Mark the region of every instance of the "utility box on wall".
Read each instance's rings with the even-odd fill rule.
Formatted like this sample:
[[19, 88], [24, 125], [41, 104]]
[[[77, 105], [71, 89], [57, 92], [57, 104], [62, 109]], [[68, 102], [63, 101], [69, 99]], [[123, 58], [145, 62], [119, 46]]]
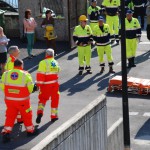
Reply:
[[5, 14], [4, 12], [5, 22], [5, 34], [9, 37], [19, 37], [20, 33], [19, 28], [19, 14], [16, 12], [6, 12]]

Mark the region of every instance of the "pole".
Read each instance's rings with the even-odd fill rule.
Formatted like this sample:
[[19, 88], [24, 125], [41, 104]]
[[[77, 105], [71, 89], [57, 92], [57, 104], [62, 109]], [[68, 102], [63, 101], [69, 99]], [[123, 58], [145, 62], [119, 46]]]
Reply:
[[123, 125], [124, 141], [124, 150], [130, 150], [130, 136], [129, 119], [129, 112], [128, 99], [127, 82], [127, 75], [126, 58], [126, 48], [125, 31], [125, 4], [124, 0], [121, 0], [121, 51], [122, 67], [122, 92], [123, 90], [122, 95], [122, 99], [123, 115]]

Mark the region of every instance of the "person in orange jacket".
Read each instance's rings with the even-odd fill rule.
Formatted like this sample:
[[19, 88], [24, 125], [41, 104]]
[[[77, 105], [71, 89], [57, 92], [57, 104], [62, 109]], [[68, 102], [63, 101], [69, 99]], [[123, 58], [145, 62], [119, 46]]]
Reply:
[[58, 113], [59, 95], [59, 87], [58, 78], [58, 74], [60, 70], [60, 68], [57, 61], [54, 58], [54, 50], [52, 49], [47, 49], [46, 52], [45, 59], [40, 62], [39, 64], [38, 71], [36, 77], [36, 82], [37, 86], [40, 90], [39, 95], [39, 99], [37, 113], [36, 123], [38, 123], [39, 124], [43, 115], [44, 108], [47, 101], [48, 100], [51, 98], [51, 115], [50, 117], [52, 122], [58, 120]]
[[[10, 46], [8, 50], [9, 56], [9, 57], [5, 66], [5, 71], [7, 71], [13, 69], [14, 69], [14, 61], [19, 57], [20, 51], [18, 47], [19, 46]], [[17, 123], [21, 124], [22, 122], [23, 124], [23, 121], [21, 117], [20, 112], [18, 112], [17, 119]]]
[[4, 91], [5, 99], [5, 103], [7, 108], [6, 113], [6, 118], [4, 127], [2, 131], [3, 141], [5, 143], [10, 141], [10, 134], [13, 128], [14, 124], [14, 122], [18, 113], [19, 112], [20, 112], [26, 129], [27, 135], [28, 136], [36, 135], [38, 130], [36, 129], [35, 128], [32, 122], [32, 109], [30, 103], [30, 95], [33, 91], [34, 86], [31, 75], [27, 72], [23, 70], [23, 61], [19, 59], [16, 59], [14, 63], [14, 69], [7, 71], [3, 73], [2, 78], [0, 85], [0, 88]]

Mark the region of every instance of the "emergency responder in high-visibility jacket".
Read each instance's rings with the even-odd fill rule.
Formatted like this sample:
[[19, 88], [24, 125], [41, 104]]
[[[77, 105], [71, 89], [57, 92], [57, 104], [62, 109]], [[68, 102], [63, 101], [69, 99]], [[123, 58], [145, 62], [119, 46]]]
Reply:
[[37, 86], [40, 90], [39, 95], [39, 99], [37, 113], [36, 123], [38, 123], [39, 124], [43, 115], [44, 108], [47, 101], [51, 98], [51, 115], [50, 117], [52, 122], [57, 120], [58, 118], [58, 114], [59, 96], [59, 91], [58, 74], [60, 70], [60, 68], [57, 61], [54, 58], [54, 50], [52, 49], [47, 49], [45, 59], [40, 62], [39, 65], [36, 77], [36, 82]]
[[110, 34], [113, 38], [114, 35], [114, 40], [112, 37], [111, 40], [112, 38], [112, 43], [113, 43], [115, 39], [118, 45], [119, 43], [119, 39], [118, 35], [119, 31], [119, 18], [118, 16], [119, 14], [120, 0], [103, 0], [102, 4], [102, 8], [105, 8], [106, 19], [106, 23], [110, 26]]
[[27, 72], [23, 70], [23, 61], [19, 59], [16, 59], [14, 63], [14, 69], [7, 71], [3, 73], [0, 85], [1, 89], [4, 91], [5, 99], [5, 103], [7, 108], [6, 113], [6, 118], [4, 127], [2, 131], [3, 138], [3, 142], [9, 142], [10, 140], [10, 134], [13, 128], [15, 119], [16, 119], [18, 112], [20, 112], [26, 129], [27, 135], [27, 136], [36, 135], [38, 130], [35, 129], [32, 122], [32, 111], [30, 103], [30, 93], [32, 93], [34, 85], [32, 81], [32, 79], [31, 75]]
[[[135, 67], [136, 67], [134, 60], [136, 55], [137, 45], [139, 40], [141, 36], [141, 28], [138, 20], [137, 19], [137, 18], [132, 17], [133, 13], [131, 10], [128, 10], [126, 14], [125, 22], [126, 38], [126, 53], [129, 64], [128, 62], [128, 68]], [[121, 29], [120, 30], [121, 32]]]
[[146, 13], [146, 8], [147, 0], [132, 0], [134, 8], [134, 10], [133, 17], [138, 18], [138, 16], [140, 16], [141, 24], [141, 28], [144, 28], [144, 17]]
[[[9, 55], [10, 55], [5, 66], [5, 71], [7, 71], [13, 69], [14, 69], [14, 62], [19, 56], [20, 51], [18, 47], [19, 46], [10, 46], [8, 50]], [[21, 123], [19, 124], [23, 123], [23, 121], [21, 117], [20, 112], [18, 112], [17, 119], [17, 123]]]
[[97, 7], [97, 0], [91, 0], [91, 6], [89, 6], [88, 11], [89, 18], [90, 24], [90, 26], [93, 32], [93, 30], [95, 25], [98, 25], [98, 18], [101, 13], [101, 9], [98, 5]]
[[19, 57], [20, 50], [19, 50], [18, 46], [10, 46], [8, 50], [9, 55], [10, 55], [5, 66], [5, 71], [6, 71], [10, 70], [14, 68], [14, 61], [17, 60], [15, 59]]
[[99, 64], [100, 62], [101, 69], [100, 73], [103, 73], [104, 71], [105, 64], [104, 59], [104, 53], [106, 53], [107, 58], [109, 67], [110, 69], [109, 68], [109, 73], [114, 73], [112, 65], [113, 67], [114, 61], [113, 63], [112, 51], [110, 43], [110, 30], [109, 25], [104, 23], [104, 18], [101, 16], [99, 16], [99, 25], [95, 26], [93, 33], [93, 38], [96, 42], [97, 47], [97, 51], [99, 59]]
[[85, 65], [86, 63], [85, 71], [86, 69], [87, 73], [91, 74], [92, 73], [90, 64], [91, 56], [91, 43], [93, 42], [92, 35], [92, 31], [89, 25], [87, 25], [87, 20], [88, 20], [86, 16], [84, 15], [82, 15], [79, 17], [80, 25], [76, 26], [73, 33], [73, 38], [75, 43], [76, 43], [78, 51], [79, 68], [79, 75], [82, 75], [83, 74], [84, 66], [84, 59], [85, 61]]

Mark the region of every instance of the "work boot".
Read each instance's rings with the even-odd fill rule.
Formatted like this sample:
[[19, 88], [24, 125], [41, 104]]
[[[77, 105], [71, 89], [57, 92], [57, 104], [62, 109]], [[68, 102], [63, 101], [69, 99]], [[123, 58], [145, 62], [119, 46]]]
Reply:
[[132, 61], [130, 57], [128, 60], [128, 68], [131, 68], [132, 66]]
[[92, 74], [91, 67], [89, 66], [88, 68], [86, 65], [85, 70], [86, 70], [88, 74]]
[[41, 117], [42, 119], [43, 114], [38, 114], [37, 119], [36, 117], [36, 122], [38, 125], [41, 121]]
[[110, 66], [109, 69], [109, 73], [115, 73], [115, 71], [114, 71], [112, 66]]
[[80, 65], [78, 71], [79, 69], [79, 75], [82, 75], [84, 70], [84, 67], [80, 67]]
[[135, 63], [134, 62], [134, 58], [136, 57], [132, 57], [131, 60], [131, 65], [132, 67], [136, 67]]
[[33, 132], [27, 132], [27, 136], [29, 137], [38, 135], [39, 133], [39, 129], [37, 128], [35, 128]]
[[101, 67], [100, 73], [103, 73], [105, 71], [104, 68], [105, 67]]
[[79, 75], [82, 75], [83, 73], [83, 71], [81, 69], [79, 72]]
[[89, 74], [92, 74], [92, 71], [91, 70], [87, 70], [88, 75]]
[[111, 40], [111, 45], [113, 45], [115, 41], [116, 40]]
[[54, 122], [58, 120], [58, 118], [53, 118], [52, 117], [51, 122]]
[[119, 40], [116, 40], [117, 45], [119, 45]]
[[11, 141], [10, 134], [11, 133], [1, 133], [3, 134], [2, 137], [2, 141], [3, 143], [7, 143]]

